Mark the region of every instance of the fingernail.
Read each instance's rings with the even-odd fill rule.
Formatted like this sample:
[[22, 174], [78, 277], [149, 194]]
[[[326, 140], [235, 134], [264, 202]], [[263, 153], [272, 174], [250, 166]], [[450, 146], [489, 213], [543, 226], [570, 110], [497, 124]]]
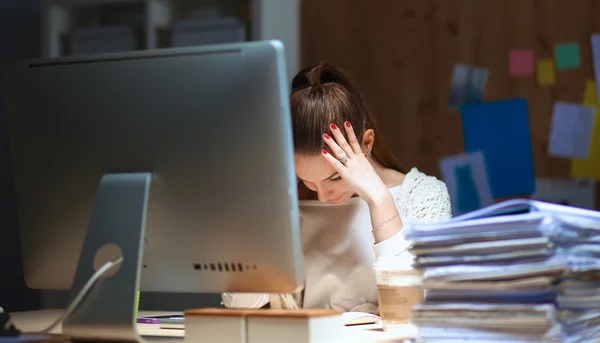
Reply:
[[332, 130], [338, 129], [337, 128], [337, 126], [333, 123], [332, 122], [330, 126]]
[[345, 122], [346, 127], [350, 128], [351, 126], [350, 122], [348, 121]]
[[323, 135], [325, 139], [330, 139], [330, 136], [326, 133], [323, 134]]
[[324, 153], [326, 155], [328, 152], [324, 149], [323, 148], [321, 152], [322, 152], [323, 155]]

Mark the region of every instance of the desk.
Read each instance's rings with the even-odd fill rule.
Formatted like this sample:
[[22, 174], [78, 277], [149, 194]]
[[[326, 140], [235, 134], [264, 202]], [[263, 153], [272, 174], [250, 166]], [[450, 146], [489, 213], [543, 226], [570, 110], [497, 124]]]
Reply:
[[[354, 343], [379, 343], [402, 342], [404, 338], [407, 338], [407, 334], [400, 332], [384, 332], [379, 324], [369, 325], [353, 326], [344, 328], [346, 338], [341, 342]], [[34, 311], [11, 313], [11, 315], [14, 325], [23, 332], [29, 332], [42, 330], [48, 326], [61, 315], [63, 310], [40, 310]], [[158, 328], [157, 325], [143, 324], [137, 324], [138, 331], [147, 341], [158, 342], [183, 342], [183, 330], [166, 330]], [[138, 316], [176, 315], [181, 313], [172, 312], [140, 311]], [[62, 326], [59, 326], [50, 333], [57, 334], [62, 333]]]

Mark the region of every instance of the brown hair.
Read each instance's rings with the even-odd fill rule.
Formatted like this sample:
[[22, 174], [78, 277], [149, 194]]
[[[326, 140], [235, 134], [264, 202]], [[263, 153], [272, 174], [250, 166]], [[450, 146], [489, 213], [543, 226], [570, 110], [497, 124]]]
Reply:
[[[362, 136], [367, 129], [372, 129], [377, 132], [376, 125], [367, 105], [366, 98], [357, 88], [348, 74], [340, 69], [325, 63], [321, 63], [301, 70], [292, 80], [292, 90], [290, 98], [295, 152], [301, 155], [311, 155], [320, 154], [321, 149], [326, 147], [321, 136], [328, 131], [329, 123], [336, 123], [340, 128], [346, 120], [351, 123], [355, 131], [358, 141], [362, 144]], [[376, 136], [371, 153], [372, 158], [384, 166], [405, 173], [406, 171], [393, 156], [381, 136]]]

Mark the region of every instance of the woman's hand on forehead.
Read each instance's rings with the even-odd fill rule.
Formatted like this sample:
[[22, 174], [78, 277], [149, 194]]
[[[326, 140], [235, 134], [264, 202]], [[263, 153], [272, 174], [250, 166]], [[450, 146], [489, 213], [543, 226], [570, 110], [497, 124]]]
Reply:
[[323, 139], [332, 152], [331, 154], [324, 149], [321, 151], [323, 156], [335, 169], [352, 190], [367, 202], [376, 202], [381, 196], [385, 196], [388, 190], [384, 183], [374, 169], [360, 145], [350, 122], [346, 121], [343, 126], [347, 139], [343, 136], [342, 128], [338, 127], [335, 123], [331, 123], [329, 127], [330, 134], [326, 133], [323, 134]]

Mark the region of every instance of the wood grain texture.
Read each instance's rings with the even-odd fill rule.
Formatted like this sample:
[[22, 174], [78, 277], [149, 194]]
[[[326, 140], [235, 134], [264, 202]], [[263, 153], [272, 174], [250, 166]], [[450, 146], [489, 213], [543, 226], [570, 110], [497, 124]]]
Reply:
[[202, 309], [185, 310], [185, 317], [204, 317], [208, 316], [231, 317], [261, 317], [284, 318], [311, 318], [320, 317], [341, 316], [343, 312], [330, 309], [248, 309], [216, 308], [200, 308]]
[[[366, 94], [380, 127], [380, 132], [394, 153], [405, 166], [416, 166], [423, 172], [439, 176], [439, 158], [464, 152], [460, 113], [448, 109], [447, 102], [453, 65], [458, 63], [488, 67], [490, 73], [484, 101], [490, 101], [523, 96], [528, 102], [535, 174], [540, 177], [569, 177], [571, 160], [549, 156], [547, 152], [553, 101], [567, 101], [581, 103], [586, 79], [593, 77], [589, 35], [600, 30], [600, 0], [320, 0], [301, 0], [302, 65], [307, 66], [324, 60], [349, 71]], [[581, 50], [581, 68], [556, 72], [556, 86], [542, 88], [537, 85], [535, 76], [525, 77], [513, 77], [508, 74], [508, 56], [511, 49], [532, 48], [535, 52], [535, 59], [554, 57], [554, 44], [577, 41]], [[596, 186], [597, 199], [600, 199], [600, 185]]]

